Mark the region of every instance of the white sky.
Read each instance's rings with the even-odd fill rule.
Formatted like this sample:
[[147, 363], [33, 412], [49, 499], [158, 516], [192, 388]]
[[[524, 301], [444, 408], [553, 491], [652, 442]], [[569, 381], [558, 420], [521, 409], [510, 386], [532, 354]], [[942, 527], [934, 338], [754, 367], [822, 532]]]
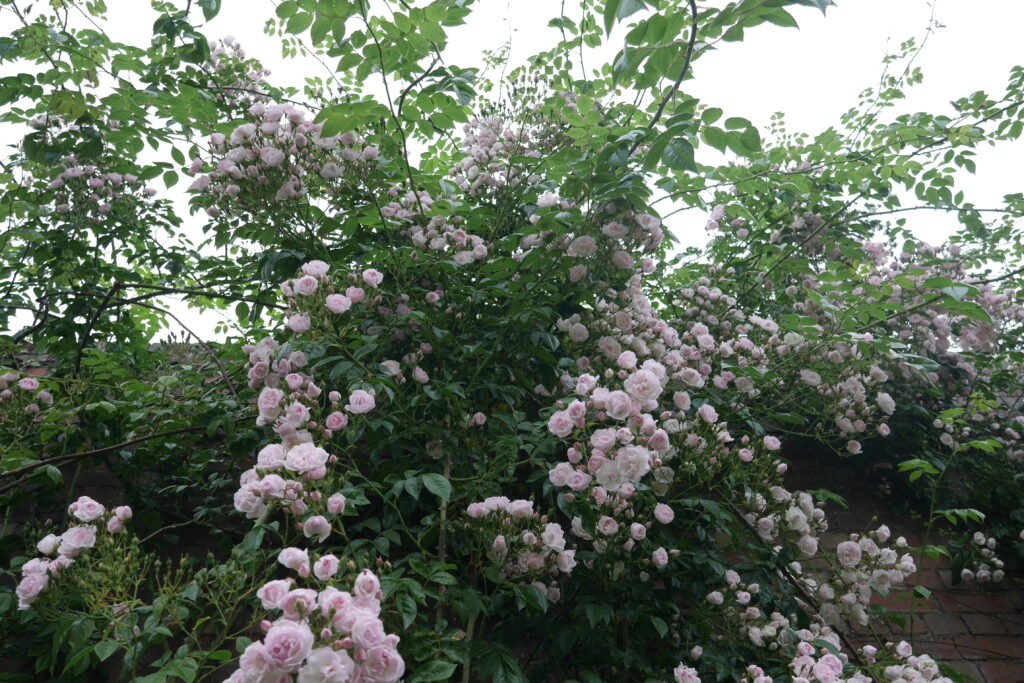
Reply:
[[[932, 35], [916, 64], [924, 70], [925, 82], [911, 90], [900, 111], [922, 110], [954, 114], [949, 101], [981, 89], [995, 96], [1002, 92], [1011, 66], [1024, 63], [1019, 33], [1024, 23], [1024, 2], [1013, 0], [841, 0], [824, 15], [812, 8], [789, 8], [801, 25], [800, 30], [766, 24], [747, 31], [744, 42], [720, 44], [720, 49], [703, 57], [694, 67], [695, 79], [684, 84], [684, 91], [726, 111], [726, 116], [744, 116], [763, 129], [775, 111], [786, 112], [789, 130], [816, 133], [838, 123], [839, 116], [856, 103], [859, 92], [877, 83], [883, 58], [908, 37], [922, 38], [934, 3], [935, 18], [945, 26]], [[469, 25], [449, 30], [450, 46], [444, 57], [449, 64], [478, 67], [482, 50], [495, 49], [512, 36], [511, 63], [516, 64], [557, 40], [558, 32], [545, 26], [561, 4], [558, 0], [477, 0]], [[260, 58], [271, 71], [274, 84], [299, 84], [308, 73], [327, 74], [322, 67], [311, 60], [282, 60], [278, 40], [264, 35], [262, 26], [276, 4], [268, 0], [224, 0], [222, 13], [202, 30], [210, 38], [234, 35], [250, 56]], [[1003, 194], [1024, 190], [1019, 165], [1021, 145], [978, 150], [978, 174], [961, 179], [968, 200], [982, 207], [999, 205]], [[140, 0], [107, 0], [111, 9], [109, 31], [114, 39], [134, 43], [148, 39], [153, 14]], [[916, 212], [908, 216], [920, 238], [939, 243], [956, 227], [955, 217], [937, 212]], [[687, 211], [671, 219], [668, 225], [686, 245], [703, 242], [705, 216]], [[212, 339], [216, 315], [196, 313], [170, 301], [171, 308], [197, 333]], [[621, 43], [621, 30], [614, 33], [605, 53], [611, 57]], [[0, 130], [0, 140], [8, 141], [24, 132]], [[578, 18], [578, 5], [568, 0], [570, 18]], [[588, 57], [588, 65], [598, 65], [598, 54]], [[172, 190], [181, 193], [188, 184], [184, 181]], [[165, 197], [162, 183], [153, 182]]]

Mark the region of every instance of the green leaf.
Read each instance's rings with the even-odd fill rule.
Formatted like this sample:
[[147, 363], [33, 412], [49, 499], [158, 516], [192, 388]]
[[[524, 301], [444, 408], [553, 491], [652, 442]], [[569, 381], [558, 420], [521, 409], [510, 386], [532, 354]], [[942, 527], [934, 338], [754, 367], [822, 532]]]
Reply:
[[119, 642], [112, 640], [105, 640], [96, 644], [93, 649], [100, 662], [104, 661], [114, 654], [120, 646]]
[[298, 11], [298, 4], [293, 0], [287, 0], [276, 7], [276, 14], [279, 18], [284, 19], [291, 17]]
[[422, 480], [424, 485], [428, 490], [436, 495], [446, 502], [450, 499], [452, 488], [451, 484], [446, 478], [439, 474], [432, 473], [422, 475]]
[[435, 660], [424, 665], [415, 667], [415, 671], [409, 679], [410, 683], [415, 683], [429, 681], [436, 681], [449, 680], [458, 665], [445, 661]]
[[666, 166], [674, 170], [683, 170], [696, 171], [696, 167], [694, 159], [694, 151], [693, 147], [689, 141], [683, 138], [674, 138], [667, 143], [662, 153], [661, 159]]
[[286, 25], [286, 32], [293, 34], [300, 34], [307, 30], [314, 20], [314, 14], [310, 13], [303, 13], [301, 14], [296, 14], [289, 19]]
[[417, 605], [415, 599], [407, 593], [399, 593], [395, 598], [395, 603], [399, 613], [402, 618], [403, 628], [408, 629], [415, 620], [417, 613]]

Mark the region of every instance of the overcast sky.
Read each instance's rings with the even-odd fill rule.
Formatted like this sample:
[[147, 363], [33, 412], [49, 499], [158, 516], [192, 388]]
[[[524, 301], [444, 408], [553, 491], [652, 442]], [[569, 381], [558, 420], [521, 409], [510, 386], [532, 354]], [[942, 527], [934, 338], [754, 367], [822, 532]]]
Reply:
[[[922, 38], [931, 13], [943, 26], [932, 35], [916, 64], [924, 70], [925, 82], [911, 90], [901, 109], [954, 114], [949, 101], [981, 89], [995, 96], [1003, 91], [1011, 65], [1024, 63], [1019, 34], [1024, 22], [1024, 1], [1011, 0], [840, 0], [825, 16], [813, 8], [790, 8], [800, 24], [800, 30], [763, 25], [747, 32], [744, 42], [722, 44], [721, 49], [703, 57], [694, 67], [695, 80], [686, 82], [685, 91], [734, 116], [743, 116], [764, 128], [773, 112], [786, 112], [789, 130], [816, 133], [838, 123], [839, 116], [857, 102], [857, 94], [878, 82], [882, 58], [909, 37]], [[469, 25], [451, 30], [446, 62], [464, 66], [479, 65], [483, 49], [493, 49], [511, 38], [511, 62], [515, 64], [556, 41], [558, 32], [545, 26], [561, 3], [556, 0], [476, 0]], [[278, 39], [263, 34], [263, 24], [276, 4], [268, 0], [224, 0], [221, 14], [202, 29], [208, 37], [235, 36], [250, 56], [260, 58], [273, 72], [271, 78], [277, 85], [300, 84], [307, 73], [327, 71], [313, 61], [282, 60]], [[998, 206], [1001, 195], [1021, 190], [1020, 147], [978, 150], [978, 175], [963, 179], [967, 198], [980, 206]], [[111, 20], [109, 30], [115, 39], [136, 44], [142, 36], [139, 25], [151, 26], [152, 12], [139, 0], [108, 0]], [[921, 238], [937, 244], [957, 226], [952, 216], [931, 212], [914, 216], [912, 226]], [[674, 216], [668, 225], [686, 245], [703, 241], [705, 217], [691, 211]], [[183, 315], [196, 332], [213, 338], [213, 320], [186, 311]], [[613, 35], [605, 54], [613, 54], [622, 40]], [[565, 2], [573, 19], [579, 12], [577, 3]]]

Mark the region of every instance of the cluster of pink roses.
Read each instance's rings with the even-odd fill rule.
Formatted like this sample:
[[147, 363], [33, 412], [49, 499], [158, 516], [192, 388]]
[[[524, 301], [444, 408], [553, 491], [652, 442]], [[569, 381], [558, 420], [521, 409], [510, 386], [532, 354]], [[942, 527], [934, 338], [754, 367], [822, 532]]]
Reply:
[[39, 380], [34, 377], [21, 375], [13, 370], [0, 375], [0, 422], [5, 422], [5, 413], [9, 413], [7, 419], [14, 419], [18, 416], [11, 413], [27, 414], [41, 420], [43, 409], [53, 403], [53, 395], [47, 390], [42, 388]]
[[72, 155], [64, 158], [58, 168], [60, 172], [48, 183], [48, 189], [53, 190], [53, 210], [59, 214], [75, 214], [89, 217], [93, 222], [98, 222], [103, 216], [111, 213], [118, 201], [134, 201], [151, 198], [157, 191], [146, 187], [135, 175], [119, 173], [105, 169], [92, 163], [84, 163]]
[[473, 527], [478, 527], [485, 536], [494, 535], [486, 555], [500, 567], [502, 577], [523, 580], [535, 579], [532, 584], [551, 601], [558, 601], [560, 594], [556, 576], [560, 574], [570, 574], [576, 565], [575, 550], [566, 547], [565, 533], [562, 526], [535, 512], [532, 500], [511, 500], [503, 496], [492, 496], [481, 502], [471, 503], [467, 508], [467, 514]]
[[[292, 579], [270, 581], [256, 592], [265, 609], [280, 612], [277, 621], [263, 621], [264, 638], [248, 645], [239, 662], [239, 668], [227, 680], [232, 683], [297, 681], [303, 683], [392, 683], [401, 679], [406, 665], [397, 650], [399, 636], [386, 633], [380, 618], [382, 595], [378, 578], [367, 569], [354, 579], [351, 592], [341, 591], [331, 586], [318, 590], [295, 587]], [[332, 578], [338, 569], [338, 560], [329, 554], [318, 561], [313, 573], [324, 582]], [[286, 566], [296, 566], [294, 556], [302, 553], [291, 547], [282, 552]]]
[[49, 534], [38, 542], [37, 549], [43, 556], [31, 559], [21, 567], [22, 578], [16, 589], [19, 610], [27, 610], [45, 589], [49, 587], [51, 579], [59, 576], [62, 572], [75, 563], [75, 559], [85, 550], [94, 547], [97, 541], [97, 530], [105, 527], [108, 533], [115, 534], [124, 530], [124, 522], [132, 518], [132, 509], [127, 506], [121, 506], [109, 511], [102, 505], [88, 496], [82, 496], [70, 505], [67, 512], [80, 523], [73, 524], [60, 535]]
[[[351, 132], [327, 137], [321, 136], [322, 125], [309, 120], [305, 112], [289, 104], [268, 104], [257, 100], [248, 109], [250, 121], [240, 125], [229, 135], [214, 133], [210, 138], [211, 159], [208, 163], [197, 157], [187, 171], [196, 177], [189, 189], [211, 199], [206, 211], [213, 217], [219, 216], [223, 209], [248, 208], [266, 201], [280, 202], [306, 197], [312, 184], [330, 198], [357, 181], [371, 168], [377, 165], [379, 150]], [[209, 165], [209, 173], [199, 173]]]
[[214, 94], [218, 99], [243, 105], [257, 101], [266, 102], [269, 98], [266, 94], [266, 81], [271, 72], [254, 59], [249, 59], [240, 42], [230, 35], [218, 40], [211, 40], [209, 44], [210, 54], [209, 65], [214, 72], [219, 90]]

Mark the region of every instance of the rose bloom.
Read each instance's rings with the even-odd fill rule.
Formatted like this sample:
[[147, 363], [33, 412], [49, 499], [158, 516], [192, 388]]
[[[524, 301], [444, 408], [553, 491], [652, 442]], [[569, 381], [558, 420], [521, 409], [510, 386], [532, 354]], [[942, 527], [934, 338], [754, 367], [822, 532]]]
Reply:
[[60, 537], [53, 534], [49, 534], [38, 542], [36, 547], [41, 554], [49, 556], [53, 554], [57, 549], [61, 541]]
[[296, 445], [288, 451], [284, 461], [285, 469], [302, 474], [309, 473], [314, 474], [325, 467], [328, 456], [327, 452], [309, 442]]
[[618, 522], [612, 518], [607, 516], [601, 516], [598, 521], [596, 527], [599, 532], [605, 535], [614, 535], [618, 530]]
[[298, 683], [344, 683], [350, 680], [355, 670], [356, 664], [345, 650], [335, 651], [329, 647], [322, 647], [312, 650], [298, 674]]
[[69, 512], [78, 519], [83, 522], [91, 522], [99, 518], [104, 514], [105, 510], [104, 506], [91, 498], [87, 496], [81, 496], [78, 500], [69, 507]]
[[347, 312], [351, 308], [353, 301], [346, 296], [339, 294], [332, 294], [327, 296], [325, 303], [326, 308], [333, 313], [340, 314]]
[[269, 660], [278, 668], [289, 673], [297, 671], [311, 650], [314, 640], [314, 636], [307, 624], [282, 619], [271, 626], [264, 639], [264, 644]]
[[561, 438], [567, 437], [573, 430], [575, 425], [572, 419], [569, 415], [567, 411], [555, 411], [548, 420], [548, 428], [551, 433]]
[[311, 260], [302, 266], [303, 273], [310, 276], [319, 277], [325, 275], [329, 270], [330, 266], [322, 260]]
[[657, 521], [663, 524], [670, 524], [674, 519], [674, 510], [669, 506], [659, 502], [655, 507], [654, 512], [654, 516]]
[[313, 573], [316, 578], [325, 581], [335, 575], [338, 571], [340, 567], [340, 563], [337, 557], [332, 554], [328, 554], [317, 560], [313, 567]]
[[371, 287], [377, 288], [383, 280], [383, 274], [376, 270], [371, 268], [363, 271], [362, 276], [364, 281]]
[[261, 449], [257, 457], [257, 468], [264, 470], [274, 470], [283, 467], [286, 453], [284, 448], [279, 444], [270, 444]]
[[348, 423], [348, 417], [343, 413], [336, 411], [330, 414], [326, 419], [324, 424], [326, 428], [334, 431], [338, 431], [345, 428]]
[[308, 551], [293, 547], [283, 548], [278, 557], [278, 560], [280, 564], [299, 573], [303, 577], [308, 576], [309, 570], [309, 560]]
[[57, 552], [61, 555], [69, 557], [75, 557], [84, 549], [94, 547], [96, 539], [96, 527], [92, 525], [88, 526], [73, 526], [61, 535], [61, 542]]
[[700, 683], [701, 680], [697, 671], [681, 663], [674, 669], [673, 674], [675, 683]]
[[327, 505], [328, 512], [332, 514], [339, 514], [344, 511], [346, 503], [346, 499], [344, 495], [340, 493], [335, 493], [328, 498]]
[[320, 515], [316, 515], [306, 520], [303, 524], [303, 535], [308, 538], [315, 537], [317, 541], [322, 543], [331, 533], [331, 527], [326, 518]]
[[18, 610], [27, 610], [42, 591], [48, 587], [49, 577], [47, 573], [31, 573], [24, 575], [17, 587], [15, 592], [18, 599]]
[[658, 568], [664, 568], [668, 563], [668, 552], [662, 547], [660, 547], [652, 553], [652, 563]]
[[375, 400], [373, 395], [366, 391], [362, 390], [355, 390], [349, 395], [348, 403], [344, 408], [353, 414], [364, 414], [369, 412], [375, 408]]
[[282, 601], [290, 592], [293, 581], [290, 579], [274, 580], [267, 583], [257, 590], [256, 594], [265, 609], [269, 610], [278, 608]]
[[308, 296], [314, 294], [318, 287], [318, 282], [316, 278], [312, 276], [307, 275], [293, 281], [293, 289], [296, 293], [304, 296]]
[[633, 404], [629, 396], [625, 392], [616, 390], [617, 391], [610, 392], [607, 401], [607, 412], [610, 417], [617, 420], [624, 420], [632, 413]]
[[509, 502], [504, 509], [514, 518], [523, 518], [532, 517], [534, 513], [533, 508], [533, 502], [525, 500], [515, 500]]
[[714, 424], [718, 419], [718, 415], [715, 409], [709, 404], [705, 403], [698, 409], [697, 413], [707, 424]]
[[301, 314], [296, 314], [289, 317], [286, 322], [286, 326], [295, 333], [300, 334], [307, 332], [311, 326], [310, 318]]
[[368, 569], [364, 569], [357, 577], [353, 586], [353, 594], [357, 597], [376, 597], [381, 589], [380, 582], [376, 575]]
[[848, 569], [854, 567], [860, 562], [862, 555], [862, 551], [860, 545], [853, 541], [845, 541], [837, 545], [837, 558], [841, 566]]
[[395, 638], [394, 644], [385, 643], [385, 646], [374, 648], [367, 653], [366, 658], [362, 663], [362, 669], [364, 676], [363, 680], [374, 683], [394, 683], [401, 678], [405, 670], [404, 661], [395, 648], [398, 640], [393, 635], [388, 638]]

